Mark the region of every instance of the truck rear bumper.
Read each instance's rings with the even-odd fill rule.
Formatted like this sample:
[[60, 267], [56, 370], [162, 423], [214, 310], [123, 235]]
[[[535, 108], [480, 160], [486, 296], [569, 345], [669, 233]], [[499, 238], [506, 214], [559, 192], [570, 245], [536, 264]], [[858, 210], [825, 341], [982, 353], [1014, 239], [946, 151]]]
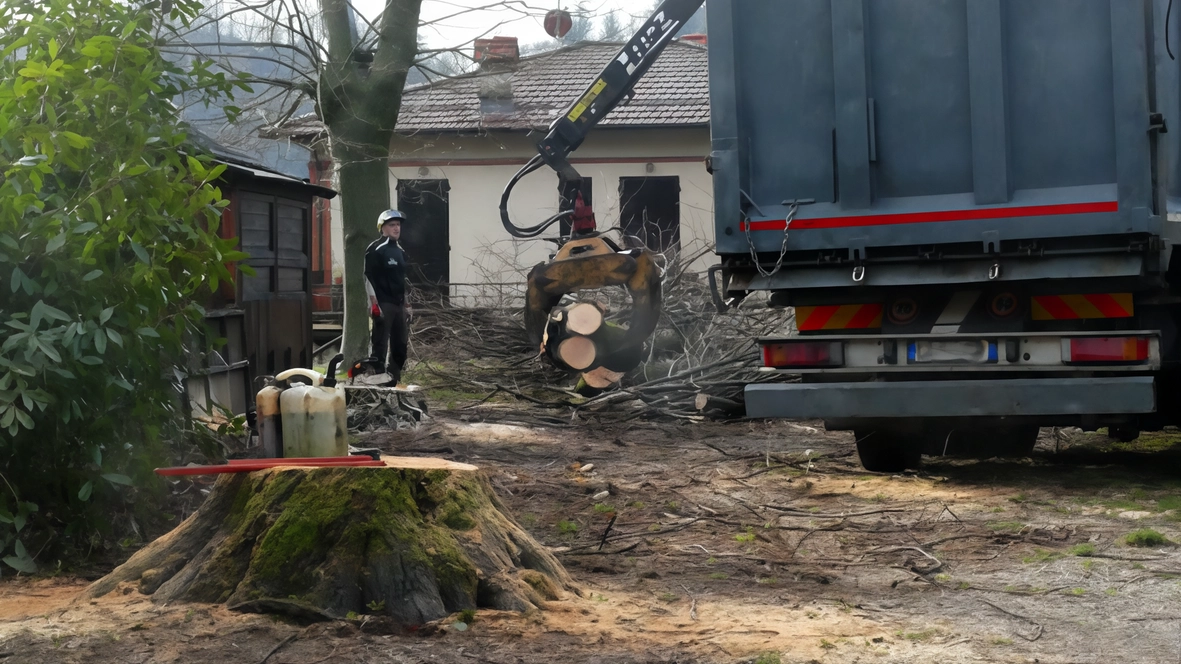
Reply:
[[745, 390], [747, 416], [755, 418], [834, 419], [857, 419], [950, 417], [1082, 416], [1154, 413], [1156, 409], [1155, 383], [1152, 377], [1059, 378], [801, 384], [768, 384], [748, 385]]

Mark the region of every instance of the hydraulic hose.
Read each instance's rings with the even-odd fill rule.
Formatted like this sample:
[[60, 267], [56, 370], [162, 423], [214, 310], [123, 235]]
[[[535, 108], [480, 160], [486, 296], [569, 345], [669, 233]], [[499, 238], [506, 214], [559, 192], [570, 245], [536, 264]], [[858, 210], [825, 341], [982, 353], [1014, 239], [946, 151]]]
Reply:
[[537, 237], [563, 218], [573, 213], [572, 211], [561, 212], [539, 224], [531, 227], [519, 227], [512, 223], [509, 216], [508, 205], [512, 190], [519, 181], [529, 174], [539, 169], [544, 163], [540, 155], [536, 155], [516, 173], [506, 186], [502, 195], [500, 206], [500, 211], [502, 223], [507, 232], [514, 237], [527, 239]]

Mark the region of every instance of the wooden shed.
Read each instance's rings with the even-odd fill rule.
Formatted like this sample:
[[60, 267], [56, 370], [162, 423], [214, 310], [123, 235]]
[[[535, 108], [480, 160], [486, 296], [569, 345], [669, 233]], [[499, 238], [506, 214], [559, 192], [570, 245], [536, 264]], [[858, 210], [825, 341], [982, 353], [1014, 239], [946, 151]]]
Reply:
[[237, 415], [251, 412], [260, 377], [271, 376], [293, 367], [312, 367], [312, 296], [311, 261], [312, 213], [316, 198], [330, 199], [338, 195], [334, 190], [277, 172], [198, 133], [194, 142], [226, 167], [220, 183], [223, 195], [231, 203], [223, 210], [220, 234], [225, 238], [239, 237], [241, 250], [251, 256], [241, 264], [251, 266], [255, 275], [247, 276], [237, 266], [234, 282], [223, 285], [207, 306], [206, 318], [209, 340], [226, 340], [206, 357], [195, 358], [185, 385], [195, 416], [208, 412], [217, 405]]

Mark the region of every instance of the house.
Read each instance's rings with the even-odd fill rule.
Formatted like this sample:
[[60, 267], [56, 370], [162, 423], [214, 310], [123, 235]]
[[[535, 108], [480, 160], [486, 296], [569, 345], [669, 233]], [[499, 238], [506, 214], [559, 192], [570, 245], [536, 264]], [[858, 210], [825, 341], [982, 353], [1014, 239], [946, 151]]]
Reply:
[[[528, 268], [547, 259], [555, 245], [542, 240], [512, 240], [502, 227], [498, 208], [502, 190], [519, 168], [536, 153], [535, 146], [556, 116], [565, 110], [618, 52], [622, 44], [587, 42], [521, 59], [515, 38], [477, 40], [478, 72], [406, 89], [390, 154], [391, 205], [408, 214], [401, 241], [419, 270], [415, 280], [422, 286], [437, 285], [457, 304], [519, 291]], [[708, 70], [704, 36], [692, 35], [670, 44], [635, 89], [634, 98], [608, 115], [569, 160], [585, 178], [585, 195], [595, 207], [599, 229], [618, 227], [656, 250], [694, 256], [712, 245], [712, 180], [703, 163], [710, 152]], [[558, 212], [557, 178], [546, 168], [519, 183], [511, 199], [510, 214], [517, 225], [534, 225]], [[282, 128], [288, 137], [310, 143], [324, 134], [318, 119], [303, 117]], [[343, 274], [340, 209], [332, 206], [332, 262], [335, 275]], [[313, 178], [323, 176], [331, 167], [322, 159], [313, 163]], [[703, 270], [712, 258], [707, 252], [693, 264]], [[313, 239], [327, 246], [326, 237]]]
[[216, 404], [242, 415], [252, 408], [258, 377], [273, 375], [291, 367], [312, 367], [312, 320], [311, 281], [312, 217], [319, 204], [337, 196], [334, 190], [285, 175], [254, 162], [250, 157], [224, 147], [196, 131], [189, 134], [196, 147], [227, 167], [218, 184], [229, 205], [223, 210], [219, 234], [225, 238], [239, 237], [241, 250], [251, 255], [243, 264], [252, 267], [254, 275], [245, 275], [238, 266], [233, 283], [223, 283], [206, 304], [206, 324], [209, 339], [226, 339], [225, 345], [206, 356], [193, 358], [186, 387], [192, 407], [198, 412]]

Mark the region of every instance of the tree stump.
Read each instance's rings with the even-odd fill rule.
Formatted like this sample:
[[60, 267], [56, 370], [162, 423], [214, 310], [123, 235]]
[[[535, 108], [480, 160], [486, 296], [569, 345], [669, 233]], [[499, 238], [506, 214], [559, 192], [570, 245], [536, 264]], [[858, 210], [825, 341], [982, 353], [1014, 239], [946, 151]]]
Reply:
[[386, 468], [278, 468], [259, 472], [221, 475], [203, 506], [173, 531], [145, 547], [83, 593], [83, 600], [103, 596], [125, 582], [137, 583], [139, 591], [159, 601], [183, 600], [226, 604], [232, 610], [283, 613], [306, 619], [340, 619], [359, 614], [382, 614], [405, 626], [420, 625], [465, 609], [488, 608], [525, 611], [574, 588], [559, 562], [505, 513], [491, 486], [472, 466], [433, 459], [385, 457]]

